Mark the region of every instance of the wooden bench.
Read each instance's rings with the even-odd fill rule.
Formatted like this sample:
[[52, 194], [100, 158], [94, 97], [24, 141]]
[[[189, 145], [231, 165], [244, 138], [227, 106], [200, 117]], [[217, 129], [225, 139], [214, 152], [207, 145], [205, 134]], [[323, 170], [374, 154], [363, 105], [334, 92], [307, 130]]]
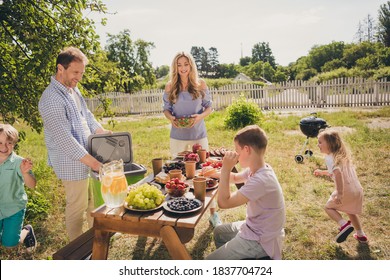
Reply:
[[92, 228], [73, 240], [68, 244], [53, 254], [53, 260], [85, 260], [90, 259], [92, 252], [93, 243], [94, 235], [94, 229]]

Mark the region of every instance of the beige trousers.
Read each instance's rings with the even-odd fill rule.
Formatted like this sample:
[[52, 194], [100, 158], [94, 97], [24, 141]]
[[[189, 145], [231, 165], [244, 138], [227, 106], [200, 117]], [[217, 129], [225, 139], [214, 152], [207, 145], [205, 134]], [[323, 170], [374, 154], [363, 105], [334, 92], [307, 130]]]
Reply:
[[92, 191], [89, 187], [89, 179], [84, 180], [76, 181], [62, 181], [65, 188], [66, 200], [65, 216], [65, 220], [66, 230], [70, 240], [74, 240], [83, 233], [84, 214], [86, 211], [86, 220], [90, 229], [93, 225], [93, 219], [89, 213], [94, 209]]

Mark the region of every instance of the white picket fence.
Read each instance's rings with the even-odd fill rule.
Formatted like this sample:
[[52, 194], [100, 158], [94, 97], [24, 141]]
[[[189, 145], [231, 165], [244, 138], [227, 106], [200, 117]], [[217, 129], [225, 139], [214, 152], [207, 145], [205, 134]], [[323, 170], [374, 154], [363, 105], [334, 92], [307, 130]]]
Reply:
[[[312, 83], [305, 81], [293, 81], [269, 85], [262, 87], [251, 84], [232, 84], [218, 89], [214, 88], [210, 89], [213, 101], [213, 108], [216, 110], [222, 110], [231, 104], [237, 98], [242, 94], [249, 100], [256, 103], [263, 110], [320, 107], [348, 107], [381, 106], [390, 105], [390, 83], [385, 80], [376, 81], [359, 78], [341, 78], [318, 84]], [[121, 93], [116, 92], [104, 94], [104, 96], [112, 100], [111, 109], [117, 115], [142, 114], [155, 114], [162, 113], [163, 95], [163, 90], [146, 90], [131, 94]], [[93, 112], [101, 111], [100, 102], [97, 97], [86, 99], [89, 109]]]

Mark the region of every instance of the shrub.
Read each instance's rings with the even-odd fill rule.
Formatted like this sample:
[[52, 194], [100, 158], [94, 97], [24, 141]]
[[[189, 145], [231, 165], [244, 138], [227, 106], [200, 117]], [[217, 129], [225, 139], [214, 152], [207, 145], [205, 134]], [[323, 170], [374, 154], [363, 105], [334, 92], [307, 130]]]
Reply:
[[227, 107], [227, 115], [224, 121], [226, 127], [230, 129], [238, 129], [243, 127], [261, 122], [263, 115], [257, 104], [251, 101], [247, 101], [244, 95], [242, 93], [240, 97]]
[[28, 199], [27, 207], [25, 216], [27, 221], [35, 221], [44, 220], [48, 215], [50, 208], [50, 204], [47, 198], [41, 193], [35, 190], [33, 190], [27, 189]]

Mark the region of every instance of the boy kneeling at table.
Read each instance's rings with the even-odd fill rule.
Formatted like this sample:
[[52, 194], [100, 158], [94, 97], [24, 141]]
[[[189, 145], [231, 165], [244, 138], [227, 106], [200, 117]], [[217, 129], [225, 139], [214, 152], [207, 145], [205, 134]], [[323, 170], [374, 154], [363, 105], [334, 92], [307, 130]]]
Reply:
[[[264, 131], [258, 125], [250, 125], [238, 131], [234, 139], [235, 151], [227, 151], [224, 157], [221, 171], [219, 175], [220, 179], [217, 202], [220, 208], [230, 209], [247, 203], [246, 220], [220, 225], [214, 229], [214, 239], [217, 249], [205, 259], [257, 259], [269, 257], [273, 259], [281, 259], [282, 253], [282, 244], [284, 236], [285, 212], [285, 207], [282, 189], [271, 166], [265, 162], [264, 157], [268, 140]], [[230, 192], [230, 184], [245, 183], [240, 189], [234, 192]], [[238, 161], [243, 170], [239, 173], [232, 173], [231, 171]]]

